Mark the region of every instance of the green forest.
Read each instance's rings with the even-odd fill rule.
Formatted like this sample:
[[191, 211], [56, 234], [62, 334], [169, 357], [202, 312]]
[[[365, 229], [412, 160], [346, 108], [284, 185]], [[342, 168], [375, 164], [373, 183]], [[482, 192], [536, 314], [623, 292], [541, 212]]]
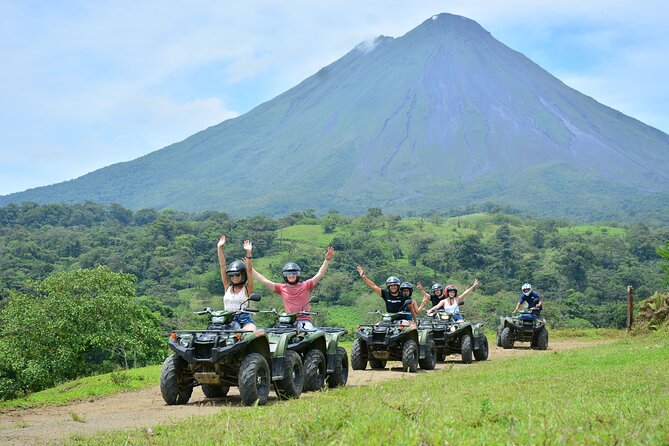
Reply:
[[[0, 358], [0, 398], [10, 398], [80, 376], [162, 361], [166, 353], [164, 338], [172, 329], [202, 326], [192, 311], [207, 306], [221, 308], [223, 291], [215, 248], [221, 234], [227, 235], [226, 256], [229, 261], [244, 256], [242, 241], [249, 238], [254, 244], [254, 267], [272, 281], [281, 281], [281, 268], [288, 260], [300, 264], [305, 278], [316, 274], [328, 245], [336, 249], [335, 258], [314, 293], [320, 297], [318, 323], [352, 328], [370, 317], [367, 311], [384, 308], [382, 301], [359, 279], [355, 265], [362, 265], [371, 279], [381, 286], [390, 274], [427, 288], [435, 282], [455, 284], [462, 291], [478, 278], [480, 287], [467, 297], [463, 310], [466, 318], [484, 320], [490, 330], [497, 317], [514, 309], [522, 284], [529, 281], [544, 299], [544, 315], [553, 329], [602, 327], [623, 328], [626, 321], [626, 289], [632, 285], [638, 302], [668, 288], [669, 228], [638, 224], [579, 225], [567, 221], [538, 219], [505, 213], [494, 207], [487, 212], [453, 215], [400, 216], [388, 214], [379, 208], [370, 208], [365, 215], [349, 216], [333, 210], [319, 216], [311, 209], [274, 219], [264, 215], [236, 219], [224, 212], [209, 211], [193, 213], [144, 209], [135, 211], [120, 206], [88, 202], [83, 204], [43, 205], [27, 203], [0, 208]], [[280, 307], [280, 300], [258, 284], [255, 289], [263, 296], [259, 308]]]

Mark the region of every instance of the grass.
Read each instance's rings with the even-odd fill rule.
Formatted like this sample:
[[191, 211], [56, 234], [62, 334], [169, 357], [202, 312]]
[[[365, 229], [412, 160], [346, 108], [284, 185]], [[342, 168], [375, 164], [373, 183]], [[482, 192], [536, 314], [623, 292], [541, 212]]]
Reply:
[[112, 395], [123, 392], [144, 389], [158, 384], [161, 365], [145, 367], [121, 371], [79, 379], [59, 385], [53, 388], [31, 394], [24, 398], [0, 402], [0, 410], [15, 408], [26, 408], [47, 405], [60, 405], [80, 400]]
[[647, 337], [622, 337], [616, 342], [597, 347], [558, 352], [535, 353], [503, 360], [492, 360], [465, 367], [456, 367], [437, 372], [420, 373], [369, 387], [348, 388], [317, 393], [298, 399], [260, 407], [223, 407], [217, 415], [190, 418], [170, 425], [154, 426], [150, 435], [144, 429], [100, 434], [91, 437], [77, 436], [71, 444], [154, 444], [158, 445], [261, 444], [363, 444], [367, 445], [520, 444], [572, 445], [591, 444], [667, 444], [669, 440], [669, 372], [666, 366], [669, 356], [669, 338], [666, 334]]

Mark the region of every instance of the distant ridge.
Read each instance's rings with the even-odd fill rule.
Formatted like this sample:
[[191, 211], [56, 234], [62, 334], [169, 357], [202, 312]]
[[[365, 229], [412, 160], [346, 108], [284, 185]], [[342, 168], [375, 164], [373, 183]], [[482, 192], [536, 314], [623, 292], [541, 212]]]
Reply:
[[241, 116], [203, 130], [185, 140], [132, 161], [112, 165], [70, 181], [0, 197], [0, 205], [32, 200], [39, 203], [95, 201], [116, 202], [132, 208], [169, 208], [192, 211], [215, 209], [238, 215], [266, 213], [274, 216], [308, 208], [358, 213], [375, 206], [394, 213], [446, 210], [471, 204], [492, 201], [540, 215], [588, 220], [644, 219], [669, 223], [669, 135], [597, 102], [567, 86], [521, 54], [506, 47], [475, 22], [461, 16], [442, 14], [432, 17], [400, 38], [380, 37], [371, 44], [362, 44], [284, 93]]

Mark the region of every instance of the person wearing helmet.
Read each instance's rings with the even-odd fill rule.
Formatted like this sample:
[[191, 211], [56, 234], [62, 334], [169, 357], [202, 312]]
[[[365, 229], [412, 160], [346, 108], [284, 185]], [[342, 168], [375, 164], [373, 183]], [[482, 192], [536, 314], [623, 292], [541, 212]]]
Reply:
[[464, 300], [465, 296], [474, 291], [478, 287], [479, 283], [478, 279], [475, 279], [473, 285], [458, 296], [458, 288], [454, 285], [446, 285], [446, 297], [439, 302], [439, 303], [428, 310], [427, 315], [433, 315], [438, 310], [440, 309], [448, 313], [453, 315], [453, 321], [460, 321], [464, 319], [460, 313], [459, 306]]
[[[246, 251], [246, 263], [239, 260], [234, 260], [231, 264], [226, 266], [226, 260], [223, 251], [223, 247], [226, 243], [226, 236], [222, 234], [217, 245], [217, 251], [222, 280], [225, 290], [224, 299], [224, 309], [227, 311], [237, 311], [242, 309], [242, 303], [247, 300], [254, 288], [252, 273], [252, 242], [246, 239], [243, 246]], [[242, 313], [234, 316], [233, 321], [238, 323], [244, 330], [256, 330], [257, 328], [250, 314], [246, 313]]]
[[[286, 312], [297, 313], [303, 310], [309, 310], [308, 302], [310, 298], [311, 292], [326, 273], [329, 263], [336, 252], [330, 245], [325, 252], [325, 259], [323, 263], [315, 276], [304, 281], [300, 281], [301, 270], [298, 264], [292, 262], [286, 263], [282, 269], [282, 275], [285, 283], [275, 283], [267, 279], [257, 270], [253, 270], [253, 275], [257, 280], [275, 293], [281, 296], [284, 306]], [[310, 330], [314, 328], [309, 315], [298, 315], [298, 328], [304, 330]]]
[[[435, 283], [431, 288], [431, 293], [427, 293], [423, 288], [421, 282], [418, 281], [417, 288], [421, 293], [424, 297], [423, 302], [424, 304], [427, 300], [431, 300], [432, 306], [438, 305], [446, 297], [443, 291], [443, 285], [439, 283]], [[422, 310], [424, 305], [422, 304], [419, 308]]]
[[[390, 276], [386, 281], [386, 289], [382, 289], [373, 282], [366, 274], [362, 266], [358, 265], [357, 270], [360, 276], [368, 287], [369, 287], [384, 300], [387, 313], [395, 313], [407, 311], [412, 313], [411, 320], [415, 320], [416, 316], [414, 307], [415, 303], [414, 301], [410, 307], [405, 306], [405, 301], [411, 298], [413, 287], [408, 281], [403, 283], [395, 276]], [[408, 294], [408, 298], [403, 296], [403, 294]], [[400, 290], [402, 285], [404, 285], [404, 289]], [[407, 322], [409, 325], [411, 322]]]
[[526, 283], [521, 287], [522, 293], [516, 306], [513, 312], [514, 313], [518, 312], [519, 308], [523, 303], [527, 303], [528, 307], [534, 315], [539, 316], [540, 312], [542, 308], [542, 302], [541, 298], [537, 292], [533, 290], [529, 283]]

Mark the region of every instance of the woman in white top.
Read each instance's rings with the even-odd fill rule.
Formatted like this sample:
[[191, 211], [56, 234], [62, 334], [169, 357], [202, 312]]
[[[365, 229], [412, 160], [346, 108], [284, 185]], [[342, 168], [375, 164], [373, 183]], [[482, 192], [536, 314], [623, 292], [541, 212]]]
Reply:
[[[226, 262], [222, 247], [226, 244], [226, 238], [223, 234], [218, 241], [217, 248], [218, 258], [221, 271], [222, 282], [226, 291], [224, 297], [224, 309], [227, 311], [237, 311], [241, 309], [241, 304], [248, 299], [253, 290], [252, 259], [252, 242], [248, 240], [244, 240], [244, 248], [246, 251], [246, 264], [242, 261], [236, 260], [226, 267]], [[242, 313], [234, 316], [233, 321], [239, 323], [243, 330], [256, 330], [257, 328], [250, 314], [246, 313]]]
[[438, 310], [441, 309], [453, 315], [453, 320], [458, 321], [463, 320], [462, 316], [459, 312], [459, 304], [463, 302], [465, 296], [474, 290], [479, 284], [478, 279], [475, 279], [473, 285], [462, 293], [460, 296], [457, 296], [458, 290], [455, 285], [446, 285], [446, 297], [437, 304], [428, 310], [427, 314], [431, 316]]

